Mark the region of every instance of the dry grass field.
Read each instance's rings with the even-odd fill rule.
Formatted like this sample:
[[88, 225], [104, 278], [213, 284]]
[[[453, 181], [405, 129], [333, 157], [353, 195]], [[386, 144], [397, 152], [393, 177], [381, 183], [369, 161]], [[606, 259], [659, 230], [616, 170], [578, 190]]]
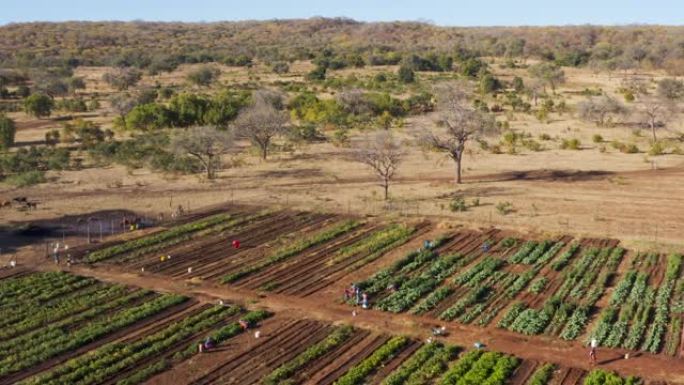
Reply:
[[[415, 144], [414, 133], [425, 127], [434, 127], [435, 117], [431, 114], [409, 117], [396, 132], [407, 144], [408, 154], [390, 191], [393, 200], [388, 204], [383, 201], [374, 176], [363, 166], [350, 160], [350, 149], [326, 143], [313, 143], [289, 152], [281, 152], [264, 162], [248, 151], [231, 156], [217, 180], [209, 182], [194, 176], [161, 175], [144, 169], [128, 170], [120, 166], [49, 173], [50, 183], [23, 189], [0, 186], [0, 194], [7, 197], [25, 195], [41, 201], [39, 210], [27, 212], [2, 211], [3, 222], [19, 222], [53, 218], [106, 209], [124, 209], [154, 214], [170, 211], [177, 204], [187, 205], [191, 209], [228, 201], [375, 215], [433, 217], [477, 227], [495, 226], [536, 233], [566, 233], [620, 238], [643, 248], [682, 245], [678, 225], [684, 212], [684, 203], [680, 193], [684, 187], [682, 156], [674, 154], [648, 156], [649, 133], [624, 127], [599, 127], [578, 119], [572, 111], [561, 115], [553, 113], [547, 123], [528, 115], [511, 113], [507, 118], [512, 129], [530, 134], [534, 139], [545, 133], [550, 140], [539, 140], [544, 150], [534, 152], [521, 147], [516, 154], [495, 154], [481, 149], [477, 142], [469, 143], [464, 160], [464, 185], [453, 184], [453, 163], [443, 154], [425, 151]], [[615, 92], [625, 74], [597, 74], [585, 69], [566, 69], [566, 82], [557, 91], [571, 106], [583, 98], [578, 92], [588, 88]], [[312, 68], [310, 63], [297, 62], [292, 66], [291, 73], [283, 76], [273, 74], [264, 66], [241, 68], [222, 67], [221, 82], [229, 86], [256, 79], [268, 85], [278, 80], [302, 80], [302, 74]], [[39, 143], [47, 130], [61, 127], [57, 121], [29, 119], [24, 113], [12, 113], [18, 124], [17, 143]], [[101, 80], [104, 68], [86, 67], [76, 70], [87, 82], [86, 94], [104, 95], [113, 92]], [[191, 66], [182, 66], [177, 71], [143, 79], [142, 85], [185, 86], [184, 76]], [[465, 212], [451, 213], [448, 202], [457, 194], [469, 201], [479, 200], [479, 205]], [[674, 149], [679, 146], [676, 133], [684, 128], [680, 115], [661, 134]], [[380, 71], [392, 71], [393, 67], [366, 68], [334, 71], [335, 78], [353, 75], [361, 77]], [[104, 102], [101, 110], [83, 116], [109, 127], [113, 116]], [[635, 154], [624, 154], [609, 145], [613, 141], [636, 144], [641, 150]], [[581, 150], [560, 150], [561, 139], [579, 138]], [[497, 69], [495, 73], [503, 79], [526, 75], [524, 70]], [[494, 207], [501, 202], [511, 202], [514, 212], [502, 216]], [[354, 131], [350, 148], [368, 133]], [[638, 74], [654, 81], [664, 76], [659, 73]], [[600, 134], [604, 143], [593, 143], [592, 136]]]

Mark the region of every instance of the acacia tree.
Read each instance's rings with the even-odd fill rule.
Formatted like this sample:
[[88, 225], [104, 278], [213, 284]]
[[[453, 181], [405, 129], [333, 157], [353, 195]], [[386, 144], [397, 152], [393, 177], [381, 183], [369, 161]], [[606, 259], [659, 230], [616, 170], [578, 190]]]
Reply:
[[281, 134], [285, 133], [287, 125], [289, 121], [289, 116], [286, 111], [282, 111], [282, 96], [277, 93], [265, 90], [261, 90], [254, 93], [252, 99], [252, 103], [241, 111], [235, 122], [236, 130], [239, 136], [249, 139], [251, 143], [259, 149], [262, 159], [266, 160], [274, 138]]
[[221, 166], [221, 156], [229, 152], [233, 144], [233, 136], [231, 132], [219, 130], [214, 127], [206, 126], [200, 126], [187, 129], [173, 137], [172, 146], [175, 153], [182, 155], [189, 155], [196, 158], [203, 165], [208, 180], [216, 178], [216, 172]]
[[368, 140], [359, 148], [354, 153], [354, 158], [356, 161], [366, 165], [373, 171], [380, 180], [380, 185], [384, 191], [384, 199], [388, 200], [388, 192], [390, 184], [405, 154], [400, 144], [392, 135], [390, 131], [381, 131], [376, 134], [374, 138]]
[[438, 114], [438, 122], [445, 127], [446, 132], [442, 134], [427, 130], [422, 134], [421, 143], [435, 150], [446, 153], [455, 163], [456, 169], [456, 184], [462, 183], [461, 175], [463, 154], [468, 141], [479, 136], [495, 132], [497, 128], [493, 115], [475, 109], [469, 101], [466, 83], [448, 83], [436, 87]]

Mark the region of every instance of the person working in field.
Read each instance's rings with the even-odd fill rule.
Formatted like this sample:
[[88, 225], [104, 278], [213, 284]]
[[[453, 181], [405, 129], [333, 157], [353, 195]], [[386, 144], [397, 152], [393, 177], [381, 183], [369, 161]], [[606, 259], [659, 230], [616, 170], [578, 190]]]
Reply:
[[598, 346], [598, 341], [594, 338], [592, 338], [590, 344], [590, 353], [589, 351], [590, 362], [592, 365], [596, 365], [597, 363], [596, 350]]

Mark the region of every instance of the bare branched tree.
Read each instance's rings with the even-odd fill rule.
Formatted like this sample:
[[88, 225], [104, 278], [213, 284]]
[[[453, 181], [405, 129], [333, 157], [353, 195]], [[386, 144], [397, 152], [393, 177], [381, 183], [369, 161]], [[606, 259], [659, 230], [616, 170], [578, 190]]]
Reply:
[[338, 103], [340, 104], [345, 111], [351, 114], [360, 115], [370, 112], [371, 110], [370, 106], [364, 95], [363, 91], [356, 89], [352, 89], [354, 90], [345, 91], [338, 93], [337, 98]]
[[639, 118], [641, 123], [647, 125], [651, 130], [654, 144], [657, 140], [657, 135], [656, 130], [666, 127], [668, 122], [674, 113], [675, 105], [670, 101], [661, 97], [643, 97], [639, 103]]
[[126, 116], [137, 104], [137, 99], [134, 97], [127, 94], [116, 94], [111, 96], [109, 100], [111, 108], [119, 117], [124, 127], [126, 122], [125, 120]]
[[616, 119], [626, 114], [627, 110], [625, 106], [613, 97], [604, 94], [603, 96], [591, 97], [577, 104], [577, 111], [580, 119], [593, 122], [598, 126], [604, 126], [609, 125]]
[[262, 159], [266, 159], [273, 140], [275, 137], [284, 133], [289, 122], [289, 116], [286, 111], [282, 111], [282, 96], [274, 92], [262, 90], [254, 93], [252, 103], [240, 112], [235, 122], [238, 135], [247, 139], [260, 150]]
[[390, 184], [405, 154], [400, 144], [392, 135], [390, 131], [383, 131], [377, 133], [373, 138], [369, 138], [363, 145], [354, 152], [354, 159], [359, 162], [368, 166], [376, 175], [380, 180], [380, 185], [384, 191], [384, 199], [388, 200], [388, 193]]
[[172, 147], [177, 154], [188, 155], [197, 158], [204, 168], [208, 179], [214, 179], [216, 176], [216, 172], [221, 166], [221, 156], [229, 152], [233, 144], [233, 136], [231, 132], [223, 131], [219, 130], [214, 127], [204, 126], [200, 126], [187, 129], [173, 137]]
[[480, 136], [495, 133], [497, 129], [493, 115], [475, 109], [469, 101], [469, 97], [467, 85], [462, 83], [447, 83], [436, 87], [437, 102], [439, 117], [438, 122], [445, 127], [446, 132], [442, 134], [427, 130], [421, 134], [421, 143], [435, 150], [446, 153], [455, 162], [456, 170], [456, 183], [460, 184], [462, 180], [461, 175], [462, 171], [462, 160], [466, 144], [470, 140]]
[[105, 73], [102, 78], [108, 84], [120, 91], [124, 91], [131, 87], [135, 85], [140, 81], [142, 77], [142, 73], [138, 70], [134, 68], [118, 68], [110, 72]]

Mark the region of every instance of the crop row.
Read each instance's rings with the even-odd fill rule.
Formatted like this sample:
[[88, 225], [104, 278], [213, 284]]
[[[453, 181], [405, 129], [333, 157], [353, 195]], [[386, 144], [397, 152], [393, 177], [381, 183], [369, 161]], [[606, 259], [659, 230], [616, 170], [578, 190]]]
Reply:
[[329, 263], [335, 264], [357, 255], [364, 255], [364, 257], [354, 263], [348, 269], [352, 271], [375, 260], [387, 251], [399, 246], [408, 241], [416, 229], [413, 227], [397, 224], [393, 224], [375, 233], [348, 246], [339, 249], [332, 257]]
[[144, 303], [135, 307], [126, 309], [114, 315], [110, 318], [87, 324], [81, 328], [71, 332], [55, 329], [53, 334], [44, 340], [39, 341], [31, 340], [20, 349], [15, 349], [0, 360], [0, 376], [15, 372], [45, 361], [64, 352], [76, 349], [108, 334], [131, 325], [141, 320], [187, 300], [187, 298], [173, 295], [164, 295], [152, 301]]
[[457, 362], [445, 375], [439, 385], [504, 385], [510, 376], [519, 364], [518, 359], [498, 353], [473, 351]]
[[[30, 301], [37, 303], [43, 303], [52, 299], [61, 297], [66, 294], [93, 284], [96, 282], [94, 279], [81, 277], [57, 272], [53, 273], [43, 273], [33, 274], [27, 278], [11, 279], [7, 281], [12, 282], [0, 297], [0, 308], [15, 308], [20, 307]], [[33, 275], [37, 275], [34, 280]]]
[[679, 276], [680, 268], [682, 261], [682, 256], [675, 254], [669, 256], [664, 281], [659, 288], [655, 300], [655, 314], [643, 345], [641, 349], [654, 353], [659, 352], [662, 345], [662, 340], [668, 326], [670, 314], [670, 300], [675, 287], [675, 283]]
[[199, 231], [221, 223], [227, 221], [232, 217], [228, 214], [217, 214], [200, 220], [173, 227], [173, 228], [112, 246], [94, 251], [88, 254], [87, 259], [90, 262], [97, 262], [137, 249], [161, 243], [186, 234]]
[[546, 364], [541, 366], [537, 369], [535, 371], [532, 375], [527, 381], [526, 385], [544, 385], [548, 384], [551, 379], [556, 368], [555, 364]]
[[[215, 306], [205, 310], [200, 313], [171, 324], [160, 331], [143, 337], [131, 343], [111, 343], [97, 349], [84, 356], [69, 361], [54, 370], [27, 380], [24, 384], [59, 384], [64, 383], [93, 384], [100, 383], [105, 380], [128, 368], [134, 367], [144, 360], [155, 357], [163, 356], [167, 350], [184, 341], [189, 337], [213, 327], [227, 317], [237, 314], [242, 310], [238, 307]], [[143, 381], [154, 373], [151, 369], [162, 369], [167, 361], [160, 361], [151, 364], [120, 382], [128, 385]], [[240, 325], [232, 325], [241, 331]], [[193, 344], [194, 352], [197, 346]]]
[[421, 268], [428, 262], [438, 257], [437, 253], [430, 249], [422, 249], [419, 251], [413, 251], [387, 268], [377, 272], [367, 280], [358, 283], [358, 287], [365, 292], [369, 294], [375, 294], [383, 290], [390, 285], [399, 284], [411, 273]]
[[301, 368], [305, 366], [310, 362], [330, 352], [335, 348], [340, 346], [352, 336], [353, 330], [350, 326], [344, 326], [335, 330], [322, 341], [310, 347], [289, 362], [282, 365], [273, 371], [262, 380], [262, 385], [274, 385], [281, 384], [295, 374]]
[[355, 366], [350, 369], [335, 382], [334, 385], [358, 385], [363, 383], [364, 379], [383, 364], [389, 361], [393, 358], [408, 344], [409, 340], [405, 337], [401, 336], [397, 336], [392, 338], [382, 346], [376, 350], [368, 357]]
[[189, 241], [193, 239], [197, 239], [229, 230], [235, 231], [260, 218], [267, 214], [256, 214], [251, 216], [242, 216], [225, 221], [198, 231], [188, 233], [165, 240], [145, 247], [139, 248], [127, 253], [115, 256], [117, 263], [125, 263], [164, 249]]
[[223, 277], [222, 282], [227, 283], [234, 282], [248, 275], [262, 270], [272, 265], [283, 261], [302, 252], [307, 249], [327, 242], [351, 231], [362, 225], [361, 222], [350, 220], [320, 232], [312, 236], [300, 240], [292, 244], [275, 251], [271, 256], [264, 260]]
[[71, 302], [87, 296], [102, 289], [105, 285], [99, 284], [89, 279], [84, 279], [63, 286], [59, 288], [55, 288], [53, 292], [49, 294], [45, 293], [33, 298], [21, 300], [11, 305], [5, 305], [9, 308], [11, 306], [12, 310], [11, 314], [8, 314], [0, 320], [0, 335], [6, 337], [12, 328], [27, 319], [35, 316], [39, 317], [46, 312], [46, 308], [59, 308], [67, 306]]
[[398, 290], [382, 300], [375, 307], [379, 309], [396, 313], [404, 311], [412, 306], [422, 297], [426, 294], [431, 292], [458, 268], [461, 260], [460, 255], [452, 255], [437, 259], [422, 273], [418, 276], [407, 280], [402, 283], [397, 281], [399, 286]]
[[465, 272], [453, 279], [453, 283], [459, 285], [463, 285], [471, 287], [477, 286], [481, 282], [490, 275], [490, 274], [503, 266], [505, 262], [500, 259], [489, 257], [487, 257]]
[[635, 377], [629, 377], [624, 379], [614, 373], [602, 370], [594, 370], [587, 375], [584, 380], [583, 385], [603, 385], [607, 384], [614, 385], [636, 385], [641, 384], [641, 380]]
[[[133, 385], [141, 383], [145, 381], [154, 375], [167, 369], [174, 364], [181, 362], [198, 353], [197, 346], [207, 340], [204, 338], [189, 344], [185, 349], [176, 353], [171, 357], [166, 357], [159, 360], [136, 372], [132, 375], [118, 382], [117, 385]], [[236, 336], [244, 331], [243, 327], [237, 322], [232, 322], [227, 325], [208, 335], [214, 342], [218, 346], [231, 338]], [[262, 310], [256, 310], [248, 313], [241, 317], [241, 320], [253, 325], [271, 316], [271, 314]], [[223, 314], [223, 317], [237, 313], [237, 308], [231, 308], [229, 312]], [[204, 322], [208, 326], [211, 322]], [[180, 339], [176, 335], [175, 340]]]
[[430, 343], [424, 345], [417, 351], [396, 370], [383, 380], [382, 385], [415, 385], [428, 384], [447, 370], [449, 362], [455, 358], [459, 350], [458, 348], [437, 343]]
[[126, 290], [123, 286], [117, 286], [102, 287], [98, 285], [92, 285], [93, 290], [87, 290], [83, 292], [77, 292], [78, 296], [45, 307], [35, 306], [42, 311], [25, 314], [25, 317], [16, 320], [0, 330], [0, 340], [8, 339], [47, 324], [51, 324], [66, 317], [83, 312], [101, 303], [110, 301], [124, 294]]
[[152, 293], [144, 290], [139, 290], [127, 294], [123, 296], [98, 305], [91, 308], [86, 311], [79, 313], [50, 324], [45, 327], [36, 329], [22, 335], [0, 342], [0, 349], [6, 352], [11, 353], [23, 350], [24, 345], [32, 345], [44, 343], [47, 344], [56, 339], [65, 339], [69, 336], [65, 331], [77, 329], [80, 325], [100, 319], [100, 320], [110, 312], [116, 309], [124, 308]]
[[572, 243], [566, 252], [564, 253], [551, 264], [551, 268], [556, 271], [560, 271], [564, 269], [568, 265], [570, 260], [576, 253], [580, 246], [578, 243]]

